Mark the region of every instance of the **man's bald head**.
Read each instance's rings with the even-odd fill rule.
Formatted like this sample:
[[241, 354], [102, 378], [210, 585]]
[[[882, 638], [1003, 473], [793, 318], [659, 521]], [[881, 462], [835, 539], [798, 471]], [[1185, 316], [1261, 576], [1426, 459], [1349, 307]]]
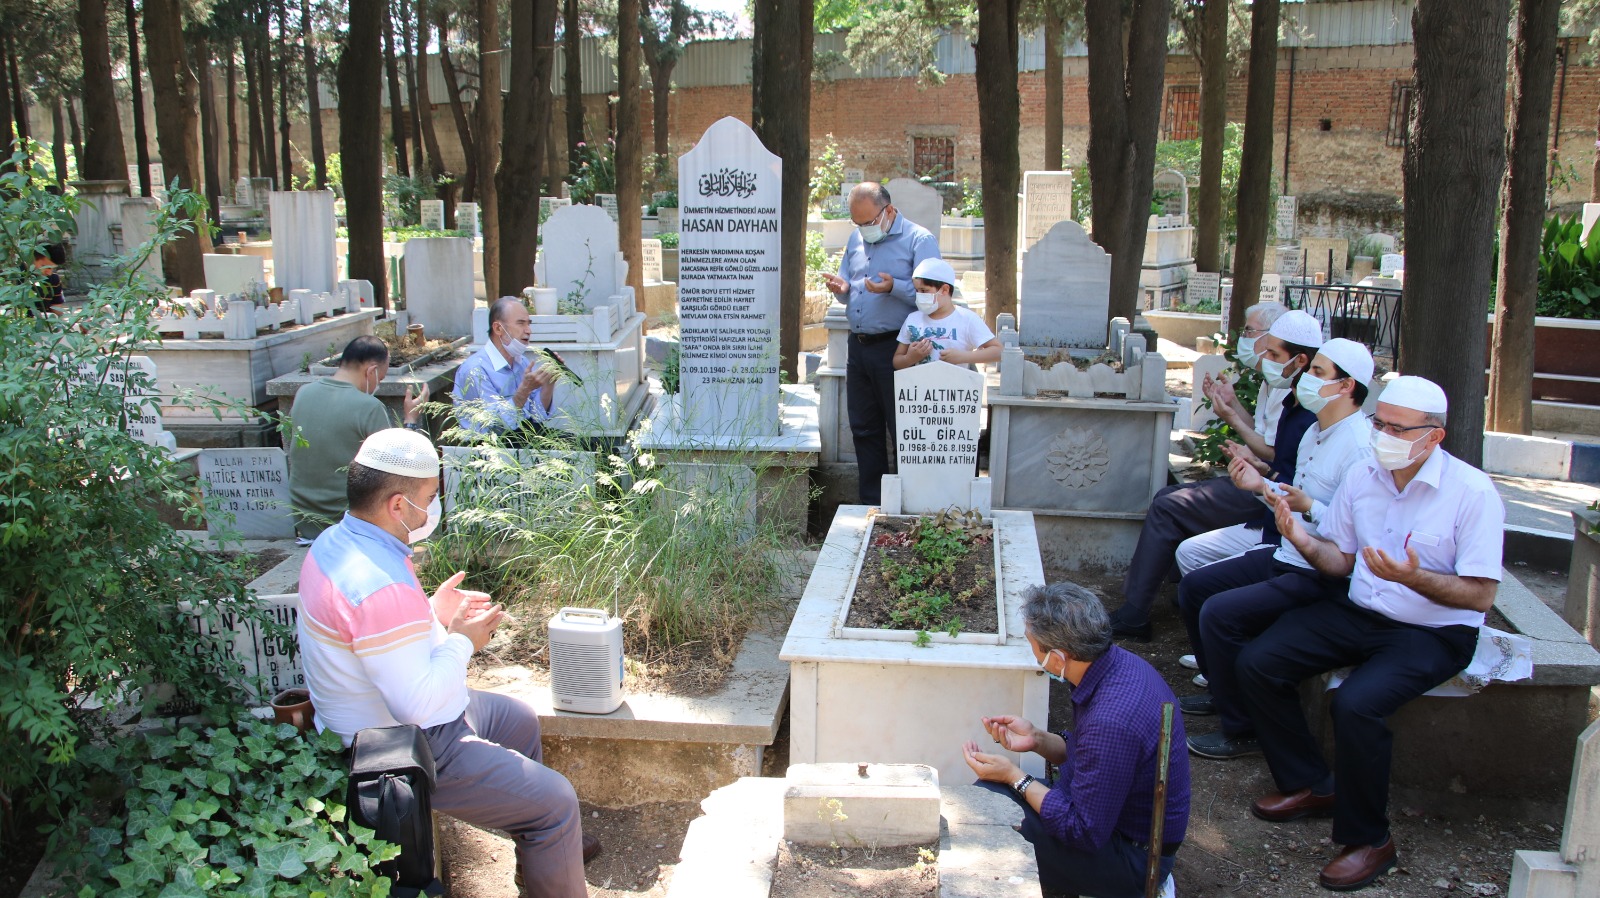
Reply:
[[889, 192], [878, 182], [861, 182], [852, 188], [849, 195], [849, 212], [853, 223], [859, 227], [877, 223], [886, 229], [893, 220], [893, 214], [885, 215], [885, 209], [889, 207], [891, 200]]
[[880, 210], [892, 202], [891, 196], [885, 187], [877, 182], [865, 181], [857, 184], [850, 190], [849, 201], [853, 207], [858, 201], [870, 201], [875, 210]]

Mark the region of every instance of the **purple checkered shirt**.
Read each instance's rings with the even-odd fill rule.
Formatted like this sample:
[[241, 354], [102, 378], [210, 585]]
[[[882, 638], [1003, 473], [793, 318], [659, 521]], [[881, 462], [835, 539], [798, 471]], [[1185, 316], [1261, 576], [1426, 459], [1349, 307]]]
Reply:
[[[1141, 658], [1115, 645], [1092, 664], [1073, 691], [1074, 731], [1062, 733], [1068, 747], [1057, 781], [1043, 800], [1040, 812], [1047, 830], [1061, 842], [1088, 851], [1100, 850], [1115, 832], [1132, 842], [1144, 844], [1149, 841], [1161, 723], [1161, 703], [1177, 701], [1160, 674]], [[1175, 714], [1170, 756], [1166, 812], [1162, 842], [1169, 844], [1184, 840], [1190, 803], [1190, 774], [1181, 714]]]

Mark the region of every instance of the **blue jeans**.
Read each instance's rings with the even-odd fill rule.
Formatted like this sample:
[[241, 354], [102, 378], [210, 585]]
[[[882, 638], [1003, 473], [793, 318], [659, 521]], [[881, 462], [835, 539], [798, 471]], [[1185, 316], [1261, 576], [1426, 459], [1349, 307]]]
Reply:
[[[1047, 831], [1040, 815], [1019, 794], [1005, 785], [980, 780], [976, 785], [1009, 797], [1022, 806], [1025, 814], [1019, 832], [1034, 846], [1041, 888], [1047, 891], [1090, 898], [1143, 898], [1148, 867], [1147, 849], [1137, 845], [1116, 833], [1097, 851], [1088, 851], [1062, 843]], [[1172, 873], [1174, 857], [1164, 855], [1161, 859], [1160, 881]]]

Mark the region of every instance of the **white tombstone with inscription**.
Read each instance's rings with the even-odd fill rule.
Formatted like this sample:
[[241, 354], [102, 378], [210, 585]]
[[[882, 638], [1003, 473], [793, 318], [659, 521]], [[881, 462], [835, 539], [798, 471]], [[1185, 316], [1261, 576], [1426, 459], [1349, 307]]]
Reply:
[[1263, 275], [1257, 302], [1263, 303], [1279, 303], [1283, 301], [1280, 275], [1273, 273]]
[[943, 199], [936, 190], [917, 180], [909, 178], [895, 178], [884, 185], [890, 194], [892, 202], [896, 209], [909, 220], [929, 231], [936, 241], [940, 238], [943, 207]]
[[475, 299], [472, 243], [468, 238], [441, 237], [437, 238], [415, 238], [405, 243], [403, 257], [406, 309], [410, 322], [424, 324], [426, 334], [452, 338], [472, 335]]
[[727, 116], [712, 125], [692, 151], [679, 158], [680, 214], [679, 292], [684, 430], [690, 433], [762, 437], [778, 434], [778, 342], [780, 270], [781, 159], [767, 150], [747, 124]]
[[1281, 246], [1276, 248], [1275, 271], [1282, 278], [1293, 278], [1300, 275], [1302, 256], [1299, 248], [1295, 246]]
[[1068, 219], [1059, 222], [1021, 258], [1023, 271], [1019, 304], [1021, 342], [1027, 346], [1050, 347], [1102, 348], [1105, 344], [1108, 313], [1111, 257], [1088, 236], [1077, 222]]
[[[227, 611], [211, 619], [197, 614], [191, 617], [196, 632], [206, 635], [219, 636], [231, 634], [231, 644], [224, 641], [223, 650], [226, 659], [245, 680], [248, 701], [265, 703], [282, 690], [307, 686], [297, 643], [296, 628], [300, 603], [298, 594], [257, 595], [255, 605], [288, 631], [286, 636], [272, 638], [254, 619], [242, 619]], [[260, 677], [260, 692], [255, 691], [255, 677]]]
[[[132, 254], [154, 238], [156, 231], [156, 220], [160, 205], [154, 198], [136, 197], [121, 200], [122, 255]], [[148, 287], [153, 287], [164, 293], [164, 286], [161, 251], [157, 248], [150, 252], [138, 268], [136, 275]]]
[[444, 230], [444, 201], [435, 199], [421, 201], [419, 209], [420, 217], [420, 227], [426, 230]]
[[1275, 229], [1277, 238], [1281, 240], [1291, 240], [1296, 238], [1297, 199], [1293, 196], [1281, 196], [1277, 199]]
[[1221, 279], [1221, 274], [1214, 272], [1195, 272], [1188, 276], [1187, 285], [1186, 304], [1194, 305], [1204, 302], [1219, 302]]
[[1024, 173], [1021, 211], [1022, 233], [1018, 252], [1026, 252], [1058, 223], [1071, 217], [1072, 172], [1068, 171], [1030, 171]]
[[[200, 452], [198, 463], [198, 478], [206, 498], [220, 500], [214, 516], [208, 509], [207, 530], [214, 535], [223, 529], [232, 529], [243, 539], [293, 538], [295, 534], [289, 495], [286, 455], [280, 447], [236, 449], [207, 449]], [[233, 520], [230, 528], [227, 520], [230, 515]]]
[[661, 282], [663, 278], [662, 244], [660, 239], [646, 238], [641, 240], [642, 266], [642, 272], [643, 279], [646, 283]]
[[886, 514], [930, 514], [952, 507], [989, 513], [989, 481], [975, 476], [984, 380], [982, 374], [965, 367], [936, 360], [897, 371], [894, 376], [898, 474], [884, 476], [882, 494]]
[[1380, 260], [1380, 275], [1383, 277], [1393, 277], [1396, 270], [1403, 270], [1405, 263], [1403, 254], [1389, 253], [1385, 253]]
[[608, 215], [614, 223], [619, 221], [619, 213], [618, 199], [616, 194], [597, 194], [596, 197], [598, 204]]
[[481, 238], [481, 212], [479, 204], [474, 202], [464, 202], [457, 205], [456, 212], [456, 229], [471, 239]]

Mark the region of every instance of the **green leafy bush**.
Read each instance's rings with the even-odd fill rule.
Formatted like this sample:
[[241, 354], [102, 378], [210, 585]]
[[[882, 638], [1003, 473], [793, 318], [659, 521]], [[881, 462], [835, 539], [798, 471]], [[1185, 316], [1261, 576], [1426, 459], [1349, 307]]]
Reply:
[[820, 208], [828, 197], [839, 195], [843, 185], [844, 161], [830, 132], [825, 147], [813, 165], [812, 176], [810, 180], [810, 205]]
[[[1240, 331], [1236, 331], [1227, 337], [1224, 346], [1224, 355], [1234, 366], [1229, 372], [1235, 374], [1234, 387], [1235, 393], [1247, 408], [1255, 409], [1264, 380], [1258, 371], [1241, 366], [1236, 351]], [[1229, 440], [1238, 441], [1238, 433], [1220, 418], [1214, 418], [1206, 426], [1201, 437], [1197, 438], [1194, 443], [1195, 450], [1192, 458], [1194, 462], [1218, 465], [1225, 464], [1227, 460], [1222, 451], [1223, 444]], [[1201, 400], [1201, 408], [1212, 408], [1211, 399]]]
[[[159, 341], [150, 315], [165, 288], [147, 288], [136, 273], [142, 261], [193, 224], [179, 215], [202, 212], [204, 197], [176, 190], [159, 210], [154, 241], [133, 251], [114, 279], [93, 288], [86, 303], [41, 320], [27, 317], [43, 284], [32, 264], [36, 250], [68, 236], [77, 199], [49, 193], [47, 168], [19, 152], [0, 180], [0, 386], [0, 635], [0, 854], [20, 813], [50, 821], [79, 790], [85, 773], [77, 754], [111, 709], [130, 704], [151, 712], [173, 693], [202, 708], [235, 700], [239, 684], [229, 656], [232, 620], [255, 620], [272, 630], [246, 591], [243, 571], [175, 530], [162, 516], [162, 506], [177, 510], [193, 526], [200, 526], [202, 511], [193, 482], [162, 448], [137, 441], [126, 430], [135, 394], [153, 386], [126, 358], [140, 345]], [[169, 401], [209, 408], [215, 404], [185, 391]], [[193, 616], [179, 616], [180, 602], [195, 608]]]
[[967, 218], [980, 219], [984, 217], [982, 188], [981, 183], [974, 183], [963, 177], [961, 184], [961, 201], [952, 211], [953, 215]]
[[1575, 215], [1565, 220], [1555, 216], [1546, 223], [1542, 239], [1538, 277], [1537, 315], [1582, 319], [1600, 319], [1600, 229], [1592, 230], [1587, 240], [1582, 240], [1582, 225], [1579, 216]]
[[391, 174], [384, 177], [384, 191], [385, 205], [391, 220], [405, 226], [416, 226], [420, 221], [420, 203], [424, 200], [436, 198], [436, 187], [428, 175], [410, 176]]
[[398, 855], [398, 848], [376, 839], [372, 830], [347, 824], [344, 800], [347, 779], [340, 738], [330, 731], [303, 738], [293, 726], [244, 719], [232, 726], [129, 738], [83, 751], [83, 761], [97, 773], [96, 787], [109, 786], [121, 792], [108, 821], [95, 821], [85, 814], [72, 820], [70, 845], [57, 854], [57, 867], [81, 898], [173, 898], [204, 895], [291, 898], [314, 895], [383, 898], [392, 884], [371, 868]]
[[822, 276], [823, 272], [836, 273], [839, 267], [837, 258], [829, 255], [826, 250], [823, 235], [819, 232], [808, 230], [806, 236], [806, 249], [805, 253], [807, 273], [807, 290], [823, 289], [824, 283]]
[[675, 249], [679, 247], [680, 233], [675, 231], [659, 232], [656, 237], [662, 244], [663, 249]]
[[664, 208], [675, 209], [679, 207], [679, 199], [676, 190], [669, 190], [663, 192], [659, 199], [653, 200], [649, 205], [648, 210], [649, 214], [656, 215], [659, 210]]
[[577, 146], [578, 168], [569, 181], [570, 186], [569, 193], [574, 203], [597, 203], [598, 194], [614, 194], [616, 190], [615, 141], [608, 138], [602, 143], [592, 143], [580, 142]]

